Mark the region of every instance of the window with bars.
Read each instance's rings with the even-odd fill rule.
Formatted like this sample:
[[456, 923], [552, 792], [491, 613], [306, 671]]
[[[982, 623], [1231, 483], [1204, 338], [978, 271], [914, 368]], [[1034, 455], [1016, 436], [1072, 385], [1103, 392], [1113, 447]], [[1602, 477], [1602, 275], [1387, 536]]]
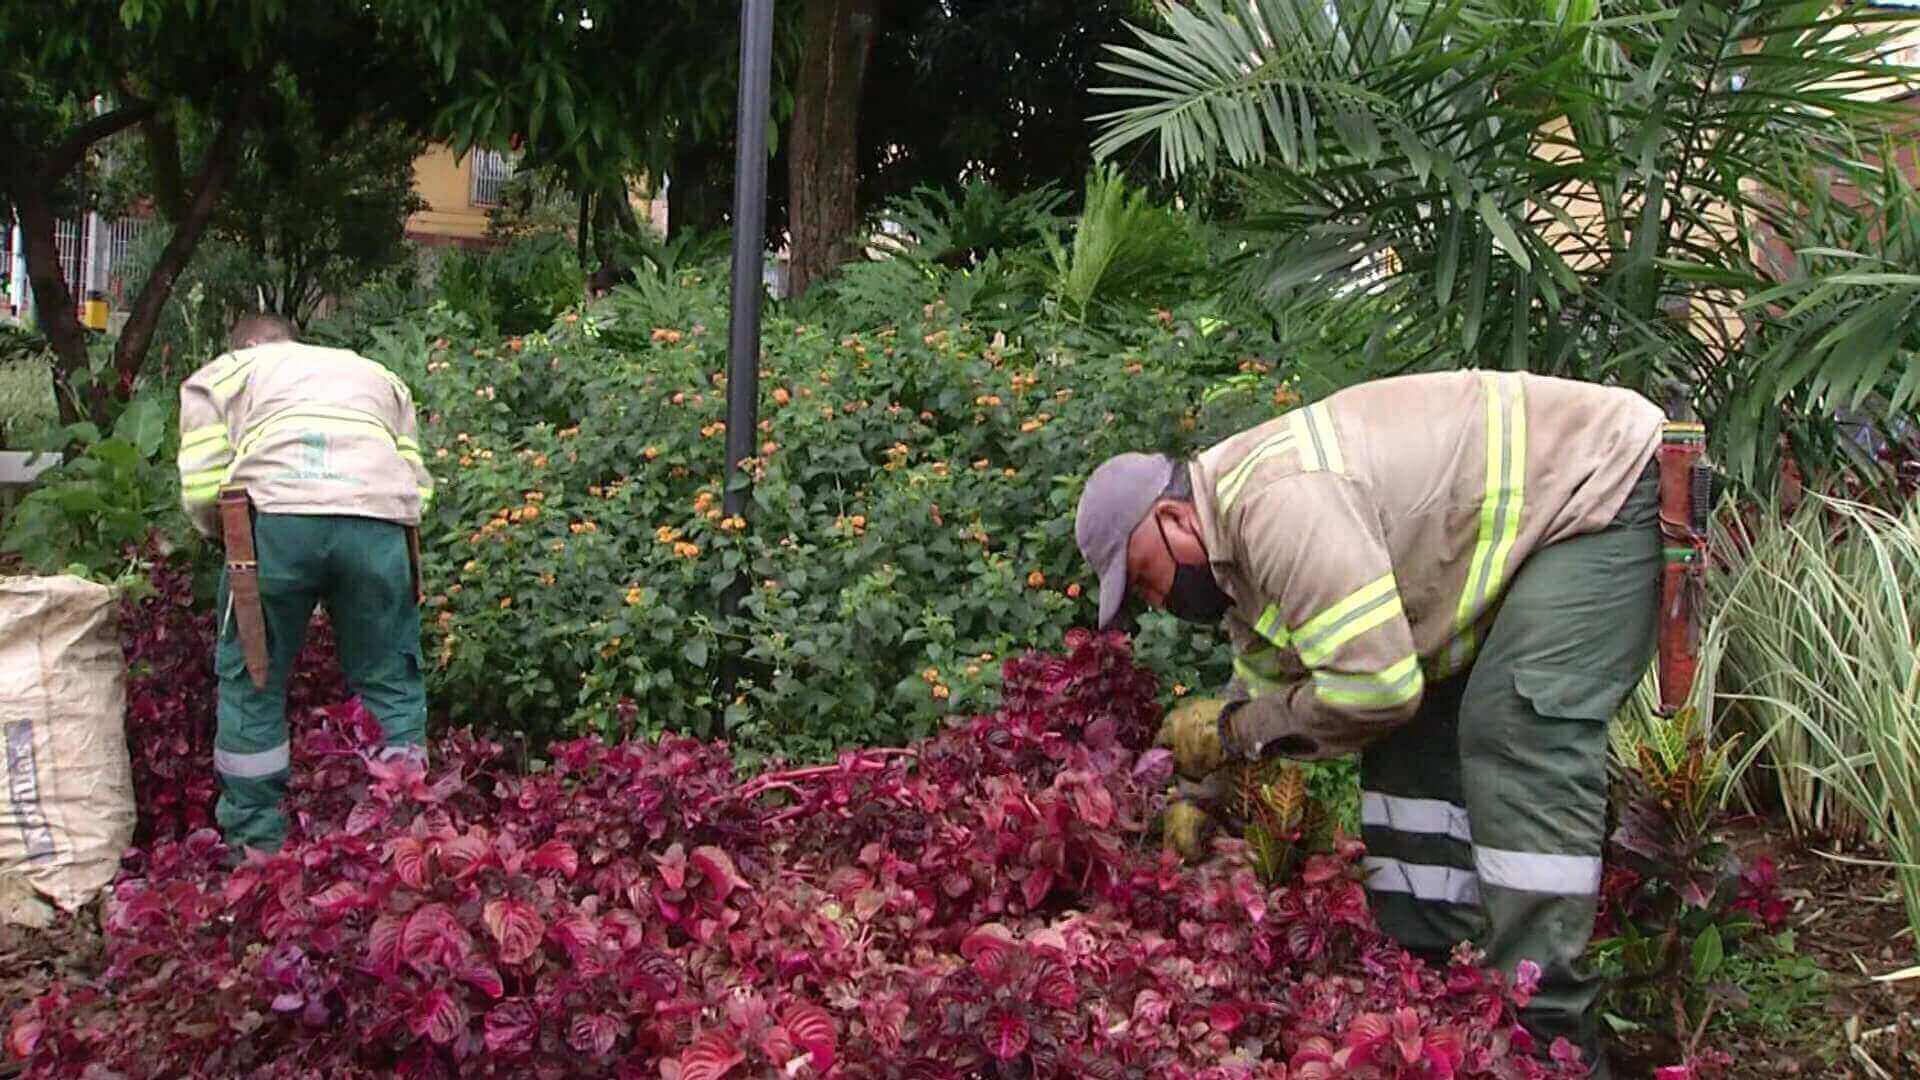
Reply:
[[505, 185], [512, 177], [514, 170], [512, 162], [500, 151], [476, 149], [472, 153], [470, 200], [471, 206], [488, 207], [499, 205]]

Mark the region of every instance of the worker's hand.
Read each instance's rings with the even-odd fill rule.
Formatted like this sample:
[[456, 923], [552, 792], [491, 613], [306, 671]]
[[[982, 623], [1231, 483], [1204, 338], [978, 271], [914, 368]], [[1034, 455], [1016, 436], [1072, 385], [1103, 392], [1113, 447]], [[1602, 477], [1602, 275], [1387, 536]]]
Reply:
[[1176, 771], [1181, 775], [1194, 780], [1204, 779], [1220, 766], [1225, 758], [1219, 735], [1218, 720], [1226, 702], [1217, 698], [1197, 698], [1184, 703], [1166, 714], [1154, 744], [1172, 750]]
[[1175, 798], [1169, 803], [1162, 817], [1162, 830], [1163, 846], [1179, 854], [1183, 860], [1195, 860], [1205, 853], [1207, 838], [1213, 827], [1209, 815], [1196, 804]]

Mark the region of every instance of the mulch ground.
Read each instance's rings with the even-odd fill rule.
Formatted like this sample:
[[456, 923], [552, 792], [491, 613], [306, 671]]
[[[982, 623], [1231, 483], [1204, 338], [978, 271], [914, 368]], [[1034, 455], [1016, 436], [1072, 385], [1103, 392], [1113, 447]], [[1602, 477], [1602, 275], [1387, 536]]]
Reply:
[[[1794, 907], [1787, 925], [1795, 931], [1798, 949], [1812, 956], [1830, 976], [1827, 1000], [1797, 1020], [1786, 1034], [1710, 1030], [1704, 1042], [1733, 1056], [1732, 1080], [1775, 1080], [1782, 1076], [1913, 1080], [1920, 1077], [1920, 978], [1884, 983], [1871, 978], [1913, 965], [1916, 952], [1894, 881], [1887, 870], [1833, 860], [1810, 848], [1788, 845], [1757, 827], [1744, 826], [1735, 841], [1744, 855], [1770, 854], [1780, 871], [1782, 896]], [[98, 973], [104, 961], [97, 905], [44, 931], [0, 925], [0, 1033], [8, 1025], [12, 1012], [56, 978]], [[1654, 1068], [1681, 1060], [1677, 1043], [1665, 1036], [1644, 1035], [1622, 1039], [1611, 1048], [1616, 1077], [1651, 1077]], [[19, 1064], [0, 1059], [0, 1078], [18, 1075]]]

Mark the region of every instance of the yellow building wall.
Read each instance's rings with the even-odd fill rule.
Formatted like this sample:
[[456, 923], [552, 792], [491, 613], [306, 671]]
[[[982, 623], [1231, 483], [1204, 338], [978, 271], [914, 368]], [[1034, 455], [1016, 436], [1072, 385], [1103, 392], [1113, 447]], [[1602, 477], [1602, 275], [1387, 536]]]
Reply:
[[[414, 188], [429, 207], [409, 216], [405, 226], [408, 238], [425, 243], [479, 245], [491, 242], [487, 235], [489, 206], [472, 203], [473, 154], [456, 159], [450, 147], [434, 143], [414, 163]], [[629, 184], [630, 203], [637, 217], [650, 222], [662, 237], [667, 231], [666, 199], [648, 197], [652, 185], [643, 176]]]
[[473, 155], [456, 159], [450, 146], [434, 144], [414, 162], [414, 184], [416, 192], [429, 206], [409, 216], [405, 230], [409, 238], [427, 242], [482, 244], [486, 239], [488, 206], [474, 206], [471, 200]]

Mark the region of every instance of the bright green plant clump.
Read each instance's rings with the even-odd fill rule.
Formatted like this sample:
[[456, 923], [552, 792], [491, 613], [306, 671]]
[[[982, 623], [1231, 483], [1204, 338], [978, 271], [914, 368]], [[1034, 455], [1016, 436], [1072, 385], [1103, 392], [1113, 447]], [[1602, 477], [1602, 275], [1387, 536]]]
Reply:
[[58, 422], [49, 363], [50, 354], [43, 340], [37, 336], [9, 326], [0, 325], [0, 449], [18, 449], [27, 447], [53, 429]]
[[29, 568], [41, 573], [76, 572], [104, 580], [116, 579], [133, 567], [128, 560], [130, 550], [139, 547], [158, 521], [177, 517], [177, 485], [172, 466], [172, 437], [165, 410], [152, 395], [135, 398], [105, 436], [91, 423], [79, 423], [62, 430], [52, 444], [69, 444], [82, 448], [62, 464], [41, 474], [0, 528], [0, 551], [19, 554]]

